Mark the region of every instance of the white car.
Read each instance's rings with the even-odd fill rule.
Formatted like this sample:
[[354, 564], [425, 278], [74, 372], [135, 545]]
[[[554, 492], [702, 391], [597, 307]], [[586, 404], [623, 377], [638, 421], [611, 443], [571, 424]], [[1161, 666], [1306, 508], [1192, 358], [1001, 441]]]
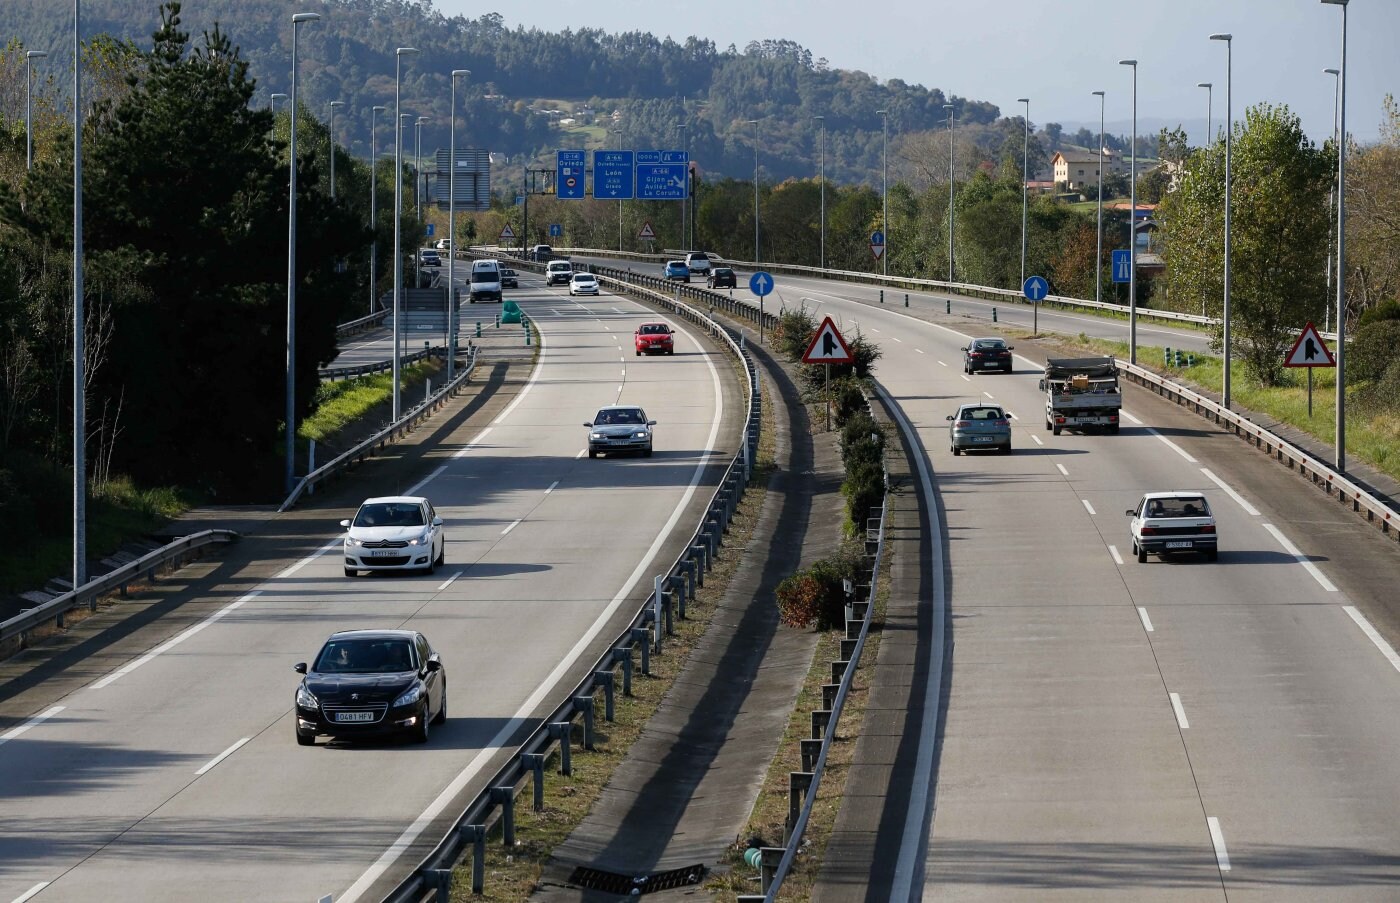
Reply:
[[431, 574], [445, 562], [445, 539], [443, 521], [426, 498], [395, 496], [371, 498], [364, 501], [353, 519], [340, 521], [340, 526], [347, 528], [344, 540], [344, 571], [346, 576], [358, 576], [360, 571], [420, 571]]
[[1199, 552], [1212, 562], [1218, 559], [1218, 539], [1215, 520], [1205, 496], [1199, 491], [1153, 491], [1145, 494], [1135, 507], [1125, 512], [1130, 518], [1130, 532], [1133, 552], [1139, 563], [1146, 562], [1148, 553], [1160, 555], [1181, 552]]
[[569, 285], [569, 295], [599, 295], [599, 284], [596, 276], [590, 273], [576, 273], [571, 278]]

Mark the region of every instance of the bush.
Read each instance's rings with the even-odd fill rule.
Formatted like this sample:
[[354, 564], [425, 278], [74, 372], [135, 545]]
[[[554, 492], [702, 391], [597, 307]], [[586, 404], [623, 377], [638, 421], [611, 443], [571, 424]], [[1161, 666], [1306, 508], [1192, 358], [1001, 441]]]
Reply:
[[810, 573], [800, 572], [784, 579], [777, 587], [776, 594], [781, 624], [792, 627], [804, 628], [812, 624], [817, 618], [821, 605], [822, 586]]
[[847, 478], [842, 487], [843, 492], [847, 498], [847, 512], [851, 529], [855, 535], [859, 535], [864, 529], [866, 519], [871, 516], [871, 511], [883, 503], [884, 490], [883, 468], [880, 462], [863, 462], [848, 470]]
[[1366, 322], [1363, 317], [1363, 325], [1359, 327], [1347, 350], [1347, 376], [1349, 381], [1379, 382], [1396, 360], [1396, 348], [1400, 346], [1400, 319], [1379, 319]]
[[1358, 321], [1358, 333], [1369, 325], [1385, 321], [1395, 321], [1400, 320], [1400, 301], [1394, 300], [1386, 300], [1362, 312]]
[[849, 378], [833, 384], [832, 398], [835, 421], [838, 427], [844, 427], [851, 417], [866, 410], [865, 398], [860, 381]]
[[862, 410], [849, 418], [843, 427], [840, 442], [842, 459], [848, 475], [857, 463], [867, 462], [879, 465], [883, 458], [884, 440], [884, 429], [866, 412]]
[[787, 626], [802, 628], [813, 626], [818, 630], [829, 630], [844, 625], [846, 597], [843, 582], [849, 580], [856, 583], [863, 561], [861, 550], [854, 544], [848, 544], [835, 554], [815, 562], [809, 569], [793, 574], [780, 583], [776, 590], [780, 619]]
[[778, 325], [773, 335], [774, 347], [792, 362], [800, 360], [818, 326], [814, 316], [804, 307], [785, 309], [779, 314]]

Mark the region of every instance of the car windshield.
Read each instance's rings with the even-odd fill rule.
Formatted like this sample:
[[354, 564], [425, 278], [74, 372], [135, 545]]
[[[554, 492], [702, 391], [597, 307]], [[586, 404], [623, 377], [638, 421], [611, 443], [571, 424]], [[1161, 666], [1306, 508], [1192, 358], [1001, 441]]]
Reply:
[[475, 283], [480, 283], [495, 282], [499, 281], [499, 276], [496, 271], [490, 270], [474, 270], [471, 275], [471, 281]]
[[595, 425], [640, 424], [645, 422], [644, 413], [639, 409], [606, 409], [599, 411], [594, 421]]
[[728, 268], [716, 268], [714, 272], [716, 276], [728, 276], [733, 275], [733, 271]]
[[422, 526], [426, 524], [422, 509], [418, 504], [410, 503], [395, 502], [391, 503], [375, 503], [362, 506], [353, 521], [353, 526], [359, 527], [414, 526]]
[[312, 670], [319, 673], [398, 673], [416, 671], [414, 644], [404, 639], [362, 639], [332, 640], [323, 647]]
[[645, 335], [663, 335], [669, 333], [669, 327], [663, 324], [645, 324], [638, 329], [639, 333]]
[[974, 408], [966, 408], [961, 411], [960, 419], [969, 420], [998, 420], [1005, 419], [1005, 415], [1000, 408], [992, 407], [978, 407]]
[[1005, 348], [1005, 343], [1001, 340], [982, 340], [974, 343], [974, 348], [980, 350], [1000, 350]]
[[1179, 518], [1206, 517], [1210, 516], [1210, 510], [1204, 497], [1186, 497], [1184, 498], [1162, 498], [1150, 499], [1147, 503], [1145, 516], [1155, 518]]
[[502, 276], [517, 276], [516, 272], [512, 269], [507, 268], [502, 271]]

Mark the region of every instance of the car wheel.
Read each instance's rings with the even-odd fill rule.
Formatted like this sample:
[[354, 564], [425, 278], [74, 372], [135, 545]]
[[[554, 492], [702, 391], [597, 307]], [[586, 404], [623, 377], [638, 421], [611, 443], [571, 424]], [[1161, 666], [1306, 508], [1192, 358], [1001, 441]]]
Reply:
[[1218, 559], [1218, 549], [1211, 549], [1206, 552], [1206, 557], [1207, 561], [1212, 562], [1216, 562]]
[[643, 452], [643, 456], [648, 458], [652, 457], [653, 450], [650, 444]]
[[477, 300], [473, 297], [469, 298], [469, 304], [475, 304]]
[[316, 737], [315, 733], [304, 733], [299, 729], [295, 730], [297, 744], [301, 746], [314, 746], [316, 742]]
[[955, 445], [951, 445], [950, 450], [955, 457], [961, 454], [961, 450]]
[[447, 685], [445, 679], [442, 688], [441, 702], [439, 711], [437, 715], [431, 722], [435, 725], [441, 725], [447, 720]]
[[1012, 447], [1010, 443], [1000, 446], [999, 451], [1003, 454], [1008, 454], [1008, 455], [1012, 453]]
[[674, 349], [671, 349], [666, 352], [667, 355], [674, 355]]
[[428, 565], [421, 571], [428, 576], [431, 576], [435, 574], [437, 567], [437, 558], [433, 556], [430, 548], [430, 559]]
[[599, 453], [594, 450], [589, 448], [588, 453], [589, 459], [595, 459]]
[[411, 736], [414, 742], [418, 744], [426, 744], [430, 737], [430, 710], [427, 700], [425, 700], [417, 721], [416, 727], [411, 732]]
[[1134, 550], [1136, 554], [1137, 561], [1144, 564], [1147, 560], [1147, 554], [1144, 548], [1143, 548], [1136, 543], [1134, 543]]
[[635, 353], [636, 356], [641, 356], [642, 352], [640, 350], [636, 350]]
[[1120, 424], [1114, 424], [1109, 427], [1108, 432], [1113, 435], [1119, 434]]
[[443, 566], [445, 563], [445, 538], [434, 565], [439, 567]]
[[1052, 428], [1053, 435], [1060, 435], [1062, 430], [1061, 426], [1055, 423]]
[[344, 571], [345, 576], [348, 577], [355, 578], [359, 576], [359, 572], [357, 569], [346, 567]]

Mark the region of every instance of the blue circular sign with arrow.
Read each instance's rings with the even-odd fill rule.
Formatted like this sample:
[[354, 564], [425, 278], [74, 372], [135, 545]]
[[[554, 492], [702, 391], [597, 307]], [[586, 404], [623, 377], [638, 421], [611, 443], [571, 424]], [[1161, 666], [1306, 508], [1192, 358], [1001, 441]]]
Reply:
[[758, 271], [753, 274], [749, 281], [749, 287], [752, 293], [760, 297], [763, 297], [771, 293], [774, 287], [774, 279], [770, 273], [763, 271]]
[[1047, 280], [1039, 275], [1027, 278], [1023, 286], [1023, 293], [1026, 298], [1034, 302], [1042, 301], [1048, 294], [1049, 288]]

